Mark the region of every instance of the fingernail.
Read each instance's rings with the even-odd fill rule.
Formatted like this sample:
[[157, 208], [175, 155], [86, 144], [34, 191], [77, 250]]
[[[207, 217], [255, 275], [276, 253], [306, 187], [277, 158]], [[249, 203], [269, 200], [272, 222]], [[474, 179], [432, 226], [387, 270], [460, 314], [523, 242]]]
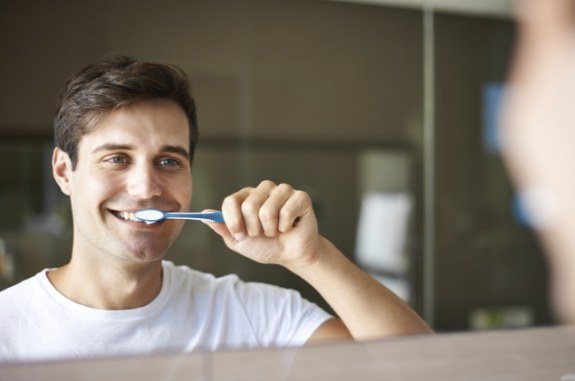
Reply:
[[236, 233], [233, 235], [235, 240], [239, 242], [240, 241], [241, 241], [245, 239], [245, 234], [243, 233]]

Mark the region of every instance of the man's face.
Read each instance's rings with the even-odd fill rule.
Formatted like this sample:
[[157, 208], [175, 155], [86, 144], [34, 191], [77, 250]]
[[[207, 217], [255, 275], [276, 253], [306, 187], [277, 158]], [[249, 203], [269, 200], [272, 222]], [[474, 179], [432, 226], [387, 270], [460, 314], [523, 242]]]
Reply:
[[92, 132], [82, 137], [78, 146], [78, 163], [73, 171], [68, 156], [57, 149], [54, 156], [54, 172], [61, 189], [70, 196], [74, 223], [74, 241], [73, 254], [97, 260], [111, 256], [121, 260], [141, 263], [155, 261], [162, 258], [181, 230], [183, 221], [167, 220], [153, 224], [124, 220], [120, 212], [134, 212], [141, 209], [152, 208], [168, 211], [187, 211], [191, 201], [192, 185], [189, 156], [189, 134], [188, 121], [184, 112], [175, 102], [167, 100], [154, 100], [140, 102], [115, 110], [99, 121]]

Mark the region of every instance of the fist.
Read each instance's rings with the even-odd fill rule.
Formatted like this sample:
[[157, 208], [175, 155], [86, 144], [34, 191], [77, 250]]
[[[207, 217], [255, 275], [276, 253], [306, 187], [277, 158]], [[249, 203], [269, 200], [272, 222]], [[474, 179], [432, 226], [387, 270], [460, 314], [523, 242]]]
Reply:
[[276, 185], [273, 181], [265, 180], [256, 187], [247, 187], [225, 198], [222, 208], [225, 224], [207, 223], [211, 228], [223, 238], [225, 243], [230, 249], [258, 262], [277, 264], [288, 267], [309, 265], [316, 259], [320, 242], [316, 219], [314, 214], [310, 197], [305, 192], [295, 189], [287, 184]]

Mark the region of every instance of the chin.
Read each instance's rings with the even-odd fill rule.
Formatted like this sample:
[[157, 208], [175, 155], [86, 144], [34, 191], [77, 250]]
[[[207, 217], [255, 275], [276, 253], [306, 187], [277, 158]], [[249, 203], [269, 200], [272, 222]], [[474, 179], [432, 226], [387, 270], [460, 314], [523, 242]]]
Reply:
[[144, 263], [155, 262], [163, 259], [167, 251], [167, 248], [158, 249], [151, 247], [141, 248], [132, 247], [126, 248], [123, 251], [122, 257], [135, 262], [140, 263]]
[[140, 252], [133, 254], [133, 257], [138, 260], [144, 262], [153, 262], [161, 260], [165, 257], [166, 251], [164, 250], [160, 252], [150, 251], [151, 250], [147, 250], [144, 252]]

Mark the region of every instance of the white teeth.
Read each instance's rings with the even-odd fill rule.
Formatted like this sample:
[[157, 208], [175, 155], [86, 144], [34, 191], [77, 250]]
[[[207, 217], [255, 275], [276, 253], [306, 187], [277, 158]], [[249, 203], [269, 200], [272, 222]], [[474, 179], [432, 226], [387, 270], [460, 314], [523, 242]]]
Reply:
[[130, 221], [136, 221], [134, 222], [140, 221], [135, 217], [134, 213], [130, 212], [120, 211], [122, 212], [118, 212], [119, 217], [125, 220]]
[[150, 224], [156, 223], [158, 221], [147, 221], [138, 219], [133, 212], [120, 211], [116, 212], [117, 216], [124, 220], [128, 221], [139, 222], [144, 222], [149, 225]]

